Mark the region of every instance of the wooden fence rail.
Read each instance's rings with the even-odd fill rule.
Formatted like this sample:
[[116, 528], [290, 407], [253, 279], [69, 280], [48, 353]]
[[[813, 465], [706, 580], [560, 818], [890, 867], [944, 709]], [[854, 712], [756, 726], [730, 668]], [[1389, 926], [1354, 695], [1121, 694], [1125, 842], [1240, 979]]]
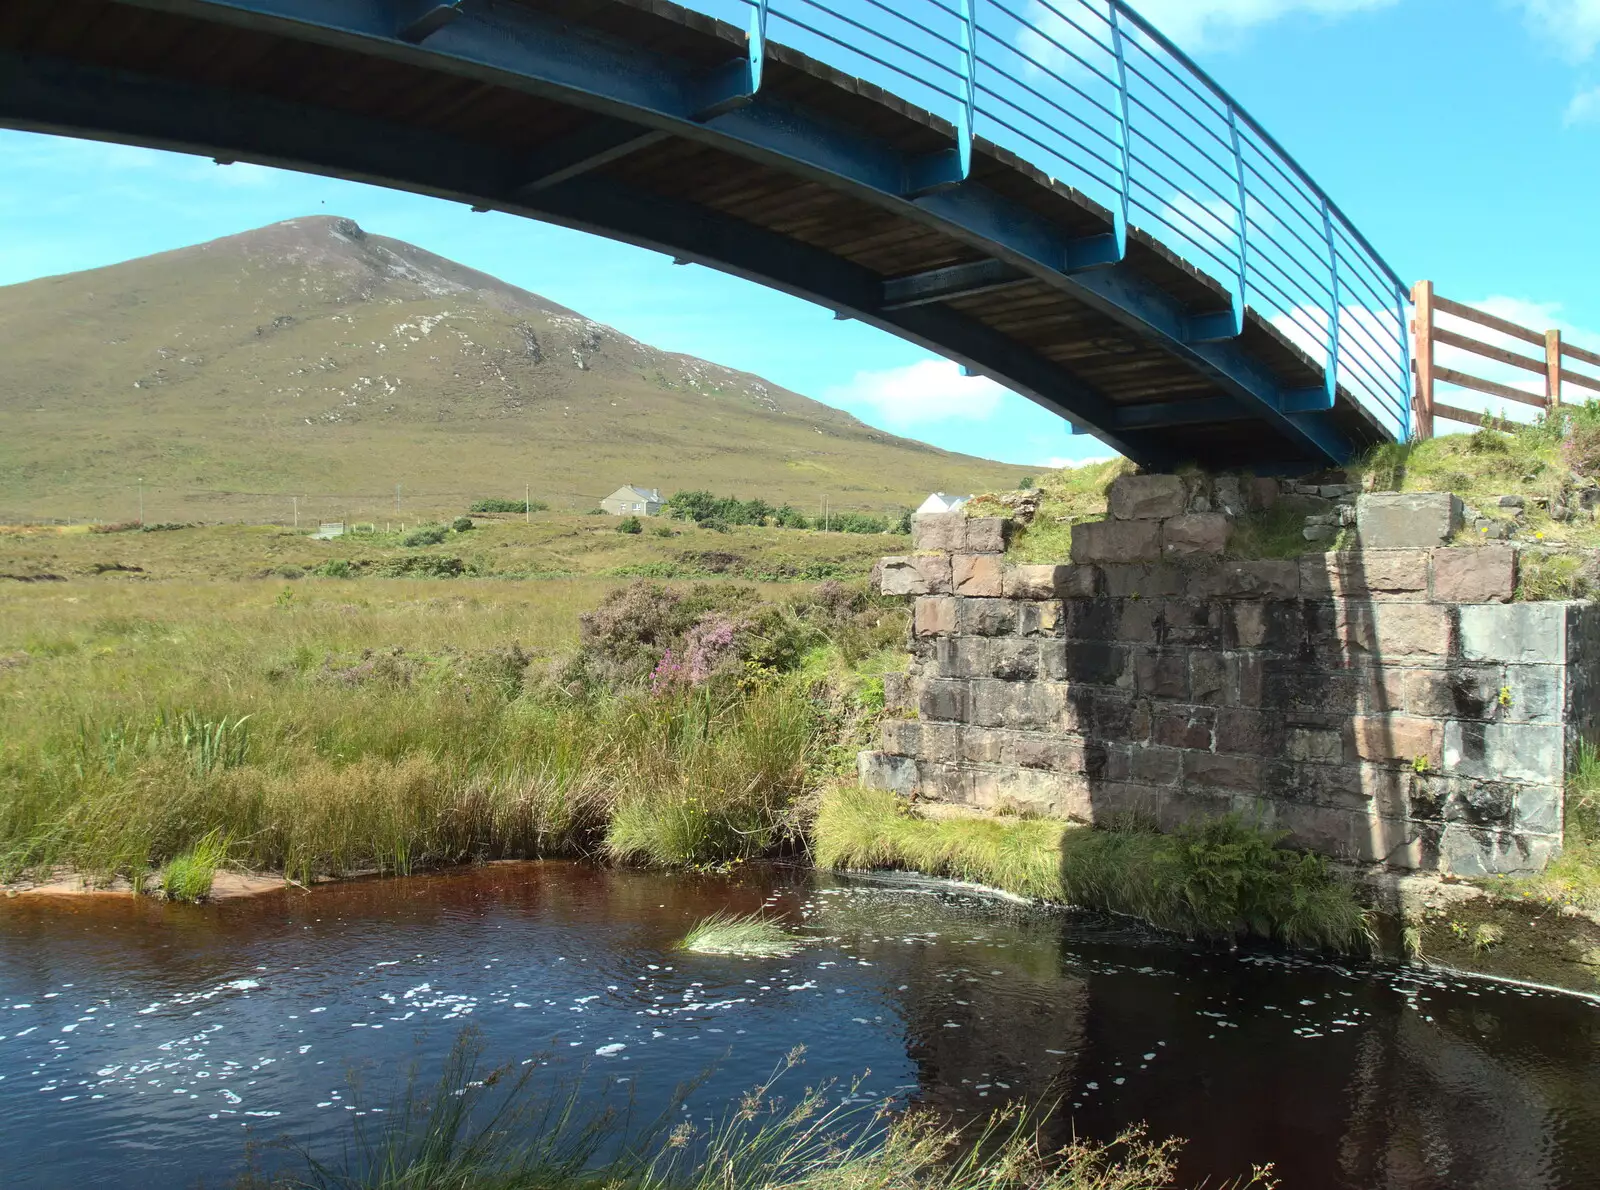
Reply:
[[[1566, 360], [1600, 368], [1600, 354], [1567, 344], [1559, 330], [1534, 330], [1458, 302], [1436, 296], [1432, 281], [1421, 281], [1412, 292], [1416, 312], [1412, 326], [1414, 345], [1413, 364], [1416, 380], [1414, 404], [1415, 437], [1421, 439], [1433, 438], [1435, 417], [1480, 426], [1489, 415], [1435, 401], [1435, 384], [1447, 383], [1548, 411], [1562, 404], [1564, 386], [1571, 385], [1600, 395], [1600, 378], [1572, 371], [1565, 364]], [[1544, 378], [1546, 391], [1541, 395], [1439, 365], [1434, 357], [1437, 345], [1456, 348], [1504, 365], [1529, 371]], [[1437, 315], [1442, 312], [1543, 349], [1539, 356], [1521, 354], [1437, 326]]]

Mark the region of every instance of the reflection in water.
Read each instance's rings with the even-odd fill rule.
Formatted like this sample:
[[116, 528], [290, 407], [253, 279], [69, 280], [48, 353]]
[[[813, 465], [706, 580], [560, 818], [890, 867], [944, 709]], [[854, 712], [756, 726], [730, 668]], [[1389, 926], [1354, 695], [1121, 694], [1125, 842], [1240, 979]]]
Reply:
[[[691, 1119], [716, 1116], [730, 1097], [764, 1077], [796, 1043], [808, 1047], [804, 1082], [869, 1073], [858, 1095], [910, 1097], [969, 1120], [1014, 1097], [1059, 1105], [1049, 1123], [1056, 1134], [1106, 1138], [1135, 1120], [1186, 1138], [1185, 1176], [1223, 1178], [1272, 1160], [1289, 1188], [1383, 1190], [1593, 1187], [1600, 1162], [1600, 1071], [1593, 1059], [1600, 1009], [1580, 1000], [1485, 983], [1187, 947], [1094, 917], [1031, 909], [909, 880], [838, 880], [774, 868], [730, 878], [667, 876], [562, 863], [514, 863], [413, 879], [350, 884], [201, 908], [130, 900], [14, 900], [0, 904], [0, 1185], [54, 1187], [105, 1181], [157, 1186], [215, 1182], [241, 1164], [246, 1138], [285, 1135], [335, 1155], [353, 1119], [376, 1113], [411, 1067], [435, 1071], [464, 1023], [480, 1029], [491, 1061], [548, 1061], [553, 1071], [583, 1072], [586, 1093], [628, 1095], [650, 1116], [680, 1083], [710, 1071], [684, 1105]], [[813, 941], [792, 959], [753, 960], [686, 954], [671, 947], [697, 917], [765, 908]]]

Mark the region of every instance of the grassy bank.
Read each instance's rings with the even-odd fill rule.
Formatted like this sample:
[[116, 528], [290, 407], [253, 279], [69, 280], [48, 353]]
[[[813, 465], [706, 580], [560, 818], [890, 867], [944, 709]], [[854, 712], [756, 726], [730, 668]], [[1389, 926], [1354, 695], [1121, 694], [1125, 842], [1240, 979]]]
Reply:
[[[1155, 1141], [1136, 1128], [1105, 1145], [1079, 1139], [1053, 1146], [1041, 1134], [1048, 1113], [1012, 1106], [959, 1129], [922, 1110], [889, 1112], [883, 1105], [844, 1102], [850, 1090], [828, 1084], [806, 1088], [793, 1101], [781, 1098], [781, 1080], [800, 1062], [802, 1050], [794, 1051], [773, 1076], [741, 1097], [716, 1124], [703, 1131], [665, 1111], [653, 1126], [631, 1127], [627, 1112], [582, 1106], [577, 1090], [540, 1093], [529, 1067], [480, 1071], [470, 1040], [459, 1046], [432, 1094], [408, 1095], [385, 1114], [388, 1124], [376, 1131], [355, 1130], [337, 1166], [304, 1157], [304, 1171], [241, 1179], [238, 1190], [602, 1190], [1174, 1190], [1180, 1141]], [[1229, 1184], [1236, 1190], [1269, 1190], [1277, 1184], [1268, 1169]]]
[[[196, 847], [223, 848], [229, 864], [285, 871], [298, 879], [367, 870], [399, 872], [467, 858], [606, 850], [616, 858], [673, 863], [710, 862], [767, 853], [792, 831], [788, 808], [837, 759], [829, 752], [872, 689], [856, 672], [890, 665], [865, 659], [901, 632], [896, 610], [819, 603], [805, 590], [766, 601], [759, 589], [728, 585], [679, 594], [663, 587], [617, 611], [585, 646], [578, 619], [616, 588], [593, 582], [483, 585], [466, 594], [446, 583], [332, 583], [288, 597], [256, 585], [29, 587], [10, 594], [0, 633], [0, 870], [8, 876], [64, 865], [101, 876], [158, 874], [175, 891], [193, 887]], [[651, 681], [656, 664], [700, 620], [733, 603], [762, 613], [732, 620], [714, 681]], [[643, 606], [670, 609], [651, 619], [629, 615]]]
[[17, 579], [73, 583], [140, 580], [261, 580], [309, 587], [329, 578], [502, 579], [581, 577], [684, 579], [733, 578], [752, 582], [863, 578], [880, 556], [905, 552], [909, 539], [899, 534], [867, 534], [744, 525], [701, 527], [690, 521], [640, 517], [639, 533], [618, 532], [621, 518], [537, 510], [527, 519], [515, 514], [473, 515], [464, 531], [451, 528], [453, 517], [433, 522], [381, 521], [328, 541], [311, 537], [311, 530], [271, 525], [178, 525], [143, 531], [132, 523], [115, 532], [92, 532], [90, 527], [0, 527], [0, 586]]
[[1132, 915], [1190, 936], [1216, 938], [1250, 935], [1276, 939], [1290, 945], [1359, 950], [1367, 945], [1369, 925], [1352, 889], [1318, 857], [1275, 847], [1271, 838], [1232, 818], [1215, 819], [1166, 836], [1133, 824], [1119, 829], [1091, 829], [1045, 818], [926, 818], [890, 793], [840, 787], [824, 797], [814, 829], [814, 853], [820, 866], [836, 868], [903, 868], [980, 883], [1018, 894]]

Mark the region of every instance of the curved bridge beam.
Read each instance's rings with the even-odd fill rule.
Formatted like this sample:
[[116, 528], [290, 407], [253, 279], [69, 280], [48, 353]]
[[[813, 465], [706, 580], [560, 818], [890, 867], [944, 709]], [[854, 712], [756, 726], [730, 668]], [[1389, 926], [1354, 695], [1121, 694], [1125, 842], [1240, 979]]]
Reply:
[[[1014, 160], [1009, 163], [1051, 202], [1072, 201], [1080, 228], [1069, 231], [1005, 175], [1003, 191], [975, 176], [963, 132], [899, 105], [922, 143], [914, 148], [841, 121], [830, 105], [762, 90], [774, 50], [763, 39], [651, 0], [585, 6], [670, 19], [698, 37], [696, 60], [630, 42], [615, 31], [565, 22], [541, 0], [492, 4], [467, 0], [115, 0], [184, 21], [186, 28], [320, 47], [354, 63], [376, 62], [536, 98], [574, 117], [571, 130], [527, 149], [443, 132], [408, 112], [373, 115], [209, 80], [202, 69], [131, 70], [29, 48], [0, 49], [0, 124], [174, 149], [372, 182], [524, 215], [631, 242], [767, 284], [895, 333], [1009, 385], [1143, 464], [1169, 466], [1185, 460], [1185, 428], [1255, 425], [1275, 456], [1248, 459], [1263, 470], [1343, 460], [1382, 434], [1349, 408], [1331, 417], [1338, 396], [1327, 369], [1298, 369], [1266, 356], [1247, 339], [1244, 307], [1194, 270], [1189, 294], [1181, 296], [1152, 277], [1151, 250], [1135, 261], [1122, 219]], [[821, 245], [741, 217], [741, 211], [654, 193], [615, 176], [613, 167], [669, 144], [710, 151], [783, 174], [937, 236], [969, 260], [890, 277]], [[1177, 362], [1196, 379], [1192, 400], [1133, 400], [1084, 376], [1083, 352], [1023, 341], [996, 326], [983, 302], [1051, 293]], [[1004, 151], [980, 143], [978, 152], [990, 174]], [[106, 0], [56, 0], [57, 7], [107, 8]]]

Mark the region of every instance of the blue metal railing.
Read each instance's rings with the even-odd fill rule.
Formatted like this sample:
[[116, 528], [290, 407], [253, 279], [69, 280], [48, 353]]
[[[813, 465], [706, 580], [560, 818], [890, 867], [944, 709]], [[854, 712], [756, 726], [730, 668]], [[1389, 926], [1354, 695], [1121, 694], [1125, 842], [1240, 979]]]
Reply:
[[1231, 290], [1237, 319], [1251, 309], [1311, 357], [1397, 439], [1409, 438], [1411, 413], [1409, 289], [1308, 173], [1198, 65], [1121, 0], [688, 0], [697, 9], [752, 29], [753, 37], [780, 42], [950, 119], [957, 130], [964, 175], [975, 135], [1000, 145], [1114, 212], [1120, 240], [1131, 226], [1152, 237]]

